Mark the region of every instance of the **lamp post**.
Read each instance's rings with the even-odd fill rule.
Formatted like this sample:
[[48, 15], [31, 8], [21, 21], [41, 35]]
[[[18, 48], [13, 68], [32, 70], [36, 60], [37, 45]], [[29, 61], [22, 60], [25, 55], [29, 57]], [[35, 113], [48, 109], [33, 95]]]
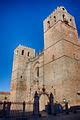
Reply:
[[66, 114], [69, 114], [68, 103], [68, 102], [64, 97], [63, 101], [65, 105], [65, 110]]

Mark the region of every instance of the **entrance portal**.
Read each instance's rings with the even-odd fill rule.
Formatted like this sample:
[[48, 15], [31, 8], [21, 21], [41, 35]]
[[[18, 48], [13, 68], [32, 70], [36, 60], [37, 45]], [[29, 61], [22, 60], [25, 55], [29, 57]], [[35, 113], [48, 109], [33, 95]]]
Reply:
[[49, 102], [49, 98], [48, 94], [42, 94], [44, 93], [40, 94], [39, 101], [39, 111], [41, 111], [46, 110]]
[[38, 115], [39, 115], [39, 112], [43, 110], [47, 110], [49, 113], [53, 114], [54, 111], [53, 106], [54, 102], [54, 98], [52, 93], [50, 93], [50, 95], [45, 92], [39, 93], [36, 91], [34, 97], [33, 111], [33, 114]]

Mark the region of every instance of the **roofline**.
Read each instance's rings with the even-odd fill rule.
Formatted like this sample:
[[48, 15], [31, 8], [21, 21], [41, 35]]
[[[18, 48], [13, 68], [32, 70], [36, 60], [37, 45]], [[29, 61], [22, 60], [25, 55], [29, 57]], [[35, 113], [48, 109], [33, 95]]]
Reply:
[[10, 96], [10, 92], [0, 92], [0, 94], [7, 94], [5, 95], [9, 94]]

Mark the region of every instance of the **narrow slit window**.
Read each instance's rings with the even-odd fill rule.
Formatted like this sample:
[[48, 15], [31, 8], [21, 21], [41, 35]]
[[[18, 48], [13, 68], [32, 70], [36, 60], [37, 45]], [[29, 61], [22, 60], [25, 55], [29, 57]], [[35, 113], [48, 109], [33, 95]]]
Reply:
[[50, 24], [50, 21], [47, 21], [48, 24]]
[[64, 10], [65, 10], [65, 8], [61, 8]]
[[66, 18], [64, 14], [62, 15], [63, 19], [63, 21], [66, 22], [64, 23], [68, 25], [68, 20], [66, 20]]
[[24, 50], [22, 50], [22, 55], [24, 55]]
[[22, 79], [22, 76], [21, 77]]
[[37, 77], [39, 77], [39, 67], [37, 67]]
[[63, 21], [65, 19], [65, 15], [63, 13]]
[[30, 52], [29, 51], [27, 55], [30, 56]]
[[47, 21], [48, 28], [50, 28], [50, 21]]
[[72, 19], [69, 20], [72, 21]]
[[56, 22], [56, 16], [54, 16], [54, 22]]

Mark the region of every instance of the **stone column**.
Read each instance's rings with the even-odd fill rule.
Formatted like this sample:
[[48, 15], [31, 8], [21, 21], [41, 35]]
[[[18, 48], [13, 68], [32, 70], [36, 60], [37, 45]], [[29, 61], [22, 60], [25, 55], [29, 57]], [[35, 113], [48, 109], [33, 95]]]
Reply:
[[6, 101], [4, 101], [3, 104], [3, 116], [5, 116], [6, 110], [5, 111], [6, 107]]
[[52, 93], [50, 93], [50, 99], [49, 97], [50, 101], [49, 99], [50, 103], [50, 110], [51, 114], [54, 114], [54, 97]]
[[68, 103], [69, 102], [65, 102], [65, 110], [66, 114], [69, 114]]
[[35, 115], [39, 115], [39, 97], [37, 91], [36, 91], [34, 96], [34, 100], [33, 109], [33, 114]]
[[23, 105], [23, 118], [25, 115], [25, 108], [26, 104], [24, 100]]

